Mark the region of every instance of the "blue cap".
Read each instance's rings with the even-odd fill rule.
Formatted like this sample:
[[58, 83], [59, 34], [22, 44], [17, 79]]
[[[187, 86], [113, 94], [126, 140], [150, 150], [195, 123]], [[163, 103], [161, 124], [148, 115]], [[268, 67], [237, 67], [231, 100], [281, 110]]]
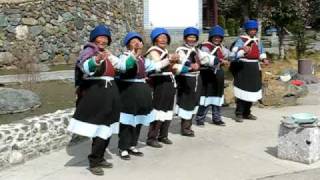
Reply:
[[219, 36], [223, 38], [224, 36], [224, 30], [221, 26], [217, 25], [213, 27], [212, 27], [209, 32], [209, 39], [210, 39], [215, 36]]
[[197, 41], [199, 37], [199, 30], [197, 28], [191, 27], [186, 27], [188, 28], [184, 29], [183, 36], [184, 34], [184, 38], [191, 35], [195, 35], [197, 37]]
[[135, 32], [128, 32], [123, 41], [124, 45], [127, 46], [129, 44], [130, 40], [135, 39], [133, 38], [137, 38], [142, 42], [143, 42], [143, 38], [142, 37], [139, 33]]
[[102, 24], [101, 24], [97, 26], [90, 32], [90, 36], [89, 41], [91, 42], [95, 41], [95, 39], [99, 36], [105, 36], [107, 37], [109, 42], [108, 41], [108, 45], [110, 45], [112, 40], [111, 38], [111, 34], [110, 29], [106, 26]]
[[170, 40], [171, 40], [169, 33], [167, 30], [168, 29], [162, 28], [154, 28], [151, 33], [150, 36], [151, 39], [153, 43], [155, 42], [156, 38], [162, 34], [165, 34], [167, 36], [168, 40], [168, 44], [170, 44]]
[[258, 22], [255, 20], [249, 20], [245, 22], [244, 25], [245, 30], [254, 29], [258, 29]]

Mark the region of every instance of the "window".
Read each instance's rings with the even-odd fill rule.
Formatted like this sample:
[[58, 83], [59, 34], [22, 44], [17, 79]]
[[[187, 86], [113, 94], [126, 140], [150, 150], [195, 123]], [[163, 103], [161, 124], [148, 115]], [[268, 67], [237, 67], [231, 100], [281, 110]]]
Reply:
[[145, 28], [150, 29], [154, 27], [160, 27], [173, 28], [171, 29], [178, 28], [183, 28], [189, 26], [194, 26], [199, 28], [203, 25], [201, 24], [202, 8], [202, 1], [200, 0], [149, 0], [145, 1], [145, 15], [144, 13], [145, 19]]

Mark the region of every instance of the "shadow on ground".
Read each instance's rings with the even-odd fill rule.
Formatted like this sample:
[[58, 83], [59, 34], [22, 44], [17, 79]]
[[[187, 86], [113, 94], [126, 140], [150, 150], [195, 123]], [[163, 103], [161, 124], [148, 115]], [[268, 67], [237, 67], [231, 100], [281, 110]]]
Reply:
[[266, 148], [265, 152], [272, 156], [276, 158], [279, 158], [277, 157], [278, 151], [277, 146], [273, 147], [266, 147]]
[[[72, 157], [65, 165], [66, 166], [87, 166], [89, 165], [87, 157], [90, 152], [91, 148], [91, 141], [89, 138], [77, 136], [74, 136], [67, 147], [66, 148], [66, 152], [69, 156], [73, 156]], [[110, 145], [109, 143], [108, 149], [105, 154], [105, 159], [109, 160], [116, 156], [119, 156], [118, 149], [118, 135], [113, 135], [111, 138]], [[176, 117], [172, 120], [169, 131], [169, 137], [170, 139], [170, 134], [175, 134], [180, 135], [181, 124], [180, 126], [181, 121], [180, 118]], [[146, 145], [147, 134], [148, 132], [148, 127], [143, 126], [140, 134], [138, 148], [143, 149]], [[234, 108], [230, 107], [223, 107], [222, 112], [222, 116], [225, 117], [230, 118], [234, 118]], [[210, 110], [207, 115], [206, 120], [207, 124], [212, 122], [211, 117], [212, 117], [211, 112]], [[196, 126], [194, 119], [193, 121], [193, 126]], [[228, 124], [227, 120], [226, 123]], [[87, 147], [85, 148], [82, 147]]]

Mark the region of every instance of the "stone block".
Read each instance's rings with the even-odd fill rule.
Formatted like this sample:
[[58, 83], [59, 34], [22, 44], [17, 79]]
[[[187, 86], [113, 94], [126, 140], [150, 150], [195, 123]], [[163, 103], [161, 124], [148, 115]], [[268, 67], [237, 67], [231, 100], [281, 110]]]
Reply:
[[320, 129], [318, 126], [312, 127], [304, 127], [290, 128], [282, 124], [281, 124], [279, 129], [278, 150], [278, 157], [282, 159], [290, 160], [303, 163], [310, 164], [315, 162], [319, 160], [320, 156]]
[[24, 163], [25, 159], [24, 155], [20, 152], [18, 151], [12, 151], [9, 157], [9, 163], [12, 164], [19, 164]]

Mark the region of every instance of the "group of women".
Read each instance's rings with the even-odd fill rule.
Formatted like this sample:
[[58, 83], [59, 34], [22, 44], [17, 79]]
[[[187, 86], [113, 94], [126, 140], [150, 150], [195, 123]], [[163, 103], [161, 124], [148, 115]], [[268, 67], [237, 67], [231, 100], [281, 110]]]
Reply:
[[73, 133], [92, 138], [91, 152], [89, 156], [89, 170], [96, 175], [104, 175], [103, 168], [112, 168], [112, 163], [105, 161], [104, 154], [112, 134], [119, 134], [119, 156], [125, 160], [130, 160], [131, 156], [143, 156], [142, 152], [137, 148], [141, 127], [144, 125], [149, 127], [146, 144], [155, 148], [160, 148], [165, 145], [174, 143], [169, 139], [168, 133], [171, 121], [176, 114], [181, 120], [181, 135], [189, 137], [196, 136], [191, 127], [193, 118], [198, 126], [203, 126], [209, 109], [212, 108], [212, 123], [216, 125], [225, 125], [221, 115], [221, 107], [224, 101], [224, 72], [222, 66], [229, 66], [231, 58], [231, 67], [235, 80], [235, 95], [237, 99], [236, 121], [241, 122], [245, 119], [257, 119], [250, 112], [251, 103], [261, 98], [261, 81], [259, 73], [259, 59], [265, 59], [265, 54], [260, 42], [255, 36], [258, 28], [257, 21], [250, 20], [245, 23], [246, 35], [240, 36], [230, 51], [223, 46], [224, 30], [218, 25], [213, 27], [209, 32], [208, 41], [199, 44], [199, 29], [192, 27], [186, 28], [183, 33], [184, 44], [173, 53], [169, 53], [167, 49], [171, 41], [170, 33], [164, 28], [154, 28], [150, 35], [152, 45], [144, 54], [144, 39], [138, 32], [129, 32], [125, 37], [123, 43], [127, 50], [119, 57], [114, 56], [107, 48], [112, 41], [110, 30], [106, 25], [99, 25], [91, 31], [89, 41], [80, 53], [76, 63], [75, 76], [77, 91], [77, 100], [75, 112], [67, 129]]

